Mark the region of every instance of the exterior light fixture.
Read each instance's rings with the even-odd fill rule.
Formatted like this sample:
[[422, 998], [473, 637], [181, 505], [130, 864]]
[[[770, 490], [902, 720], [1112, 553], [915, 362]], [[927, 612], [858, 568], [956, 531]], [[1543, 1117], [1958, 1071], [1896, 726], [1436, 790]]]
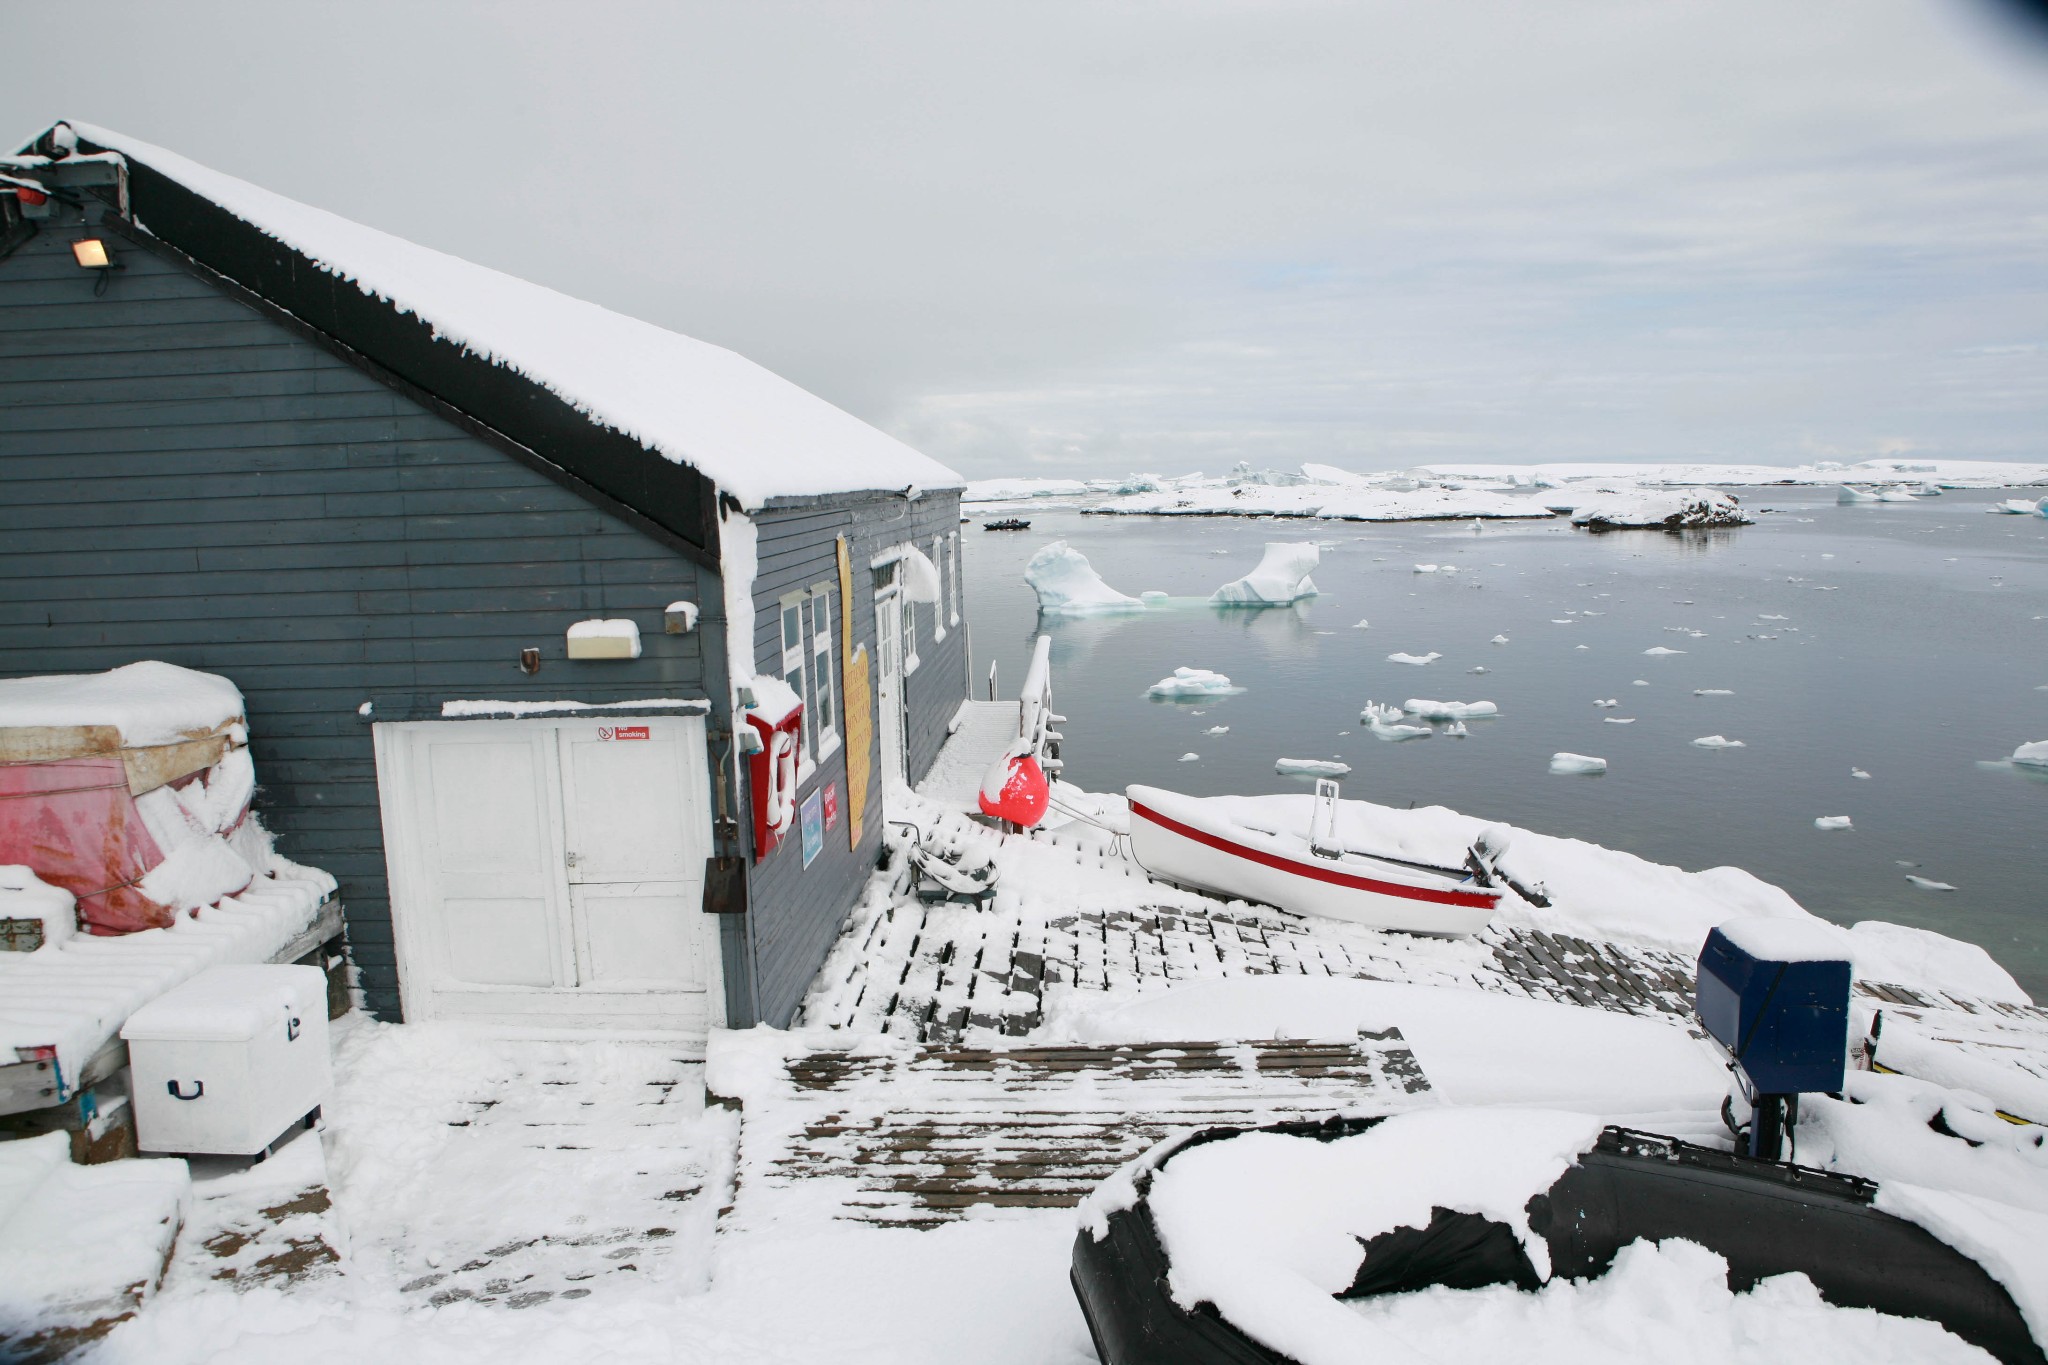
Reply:
[[95, 270], [105, 270], [114, 268], [115, 264], [104, 241], [98, 238], [83, 238], [72, 242], [71, 247], [75, 260], [80, 267]]

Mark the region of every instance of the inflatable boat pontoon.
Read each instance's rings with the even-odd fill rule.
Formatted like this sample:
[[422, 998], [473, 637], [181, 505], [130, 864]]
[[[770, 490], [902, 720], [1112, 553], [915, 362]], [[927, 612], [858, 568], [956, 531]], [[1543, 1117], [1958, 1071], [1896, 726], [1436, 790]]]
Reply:
[[[1684, 1238], [1726, 1258], [1731, 1287], [1739, 1291], [1773, 1275], [1802, 1271], [1829, 1303], [1929, 1319], [2009, 1365], [2042, 1365], [2045, 1358], [2009, 1293], [1979, 1265], [1918, 1226], [1875, 1209], [1873, 1182], [1784, 1163], [1756, 1160], [1666, 1138], [1612, 1127], [1529, 1208], [1531, 1230], [1547, 1241], [1554, 1277], [1581, 1279], [1604, 1275], [1621, 1248], [1640, 1239]], [[1170, 1265], [1144, 1198], [1153, 1174], [1189, 1147], [1233, 1138], [1248, 1130], [1221, 1128], [1198, 1133], [1154, 1159], [1138, 1176], [1139, 1201], [1109, 1216], [1105, 1236], [1083, 1229], [1075, 1243], [1071, 1280], [1104, 1365], [1282, 1365], [1284, 1358], [1256, 1342], [1204, 1304], [1191, 1312], [1176, 1305], [1167, 1288]], [[1340, 1298], [1407, 1292], [1438, 1285], [1460, 1289], [1507, 1283], [1534, 1290], [1539, 1278], [1511, 1229], [1477, 1215], [1438, 1210], [1427, 1229], [1400, 1228], [1370, 1240], [1356, 1281]], [[1330, 1141], [1364, 1132], [1380, 1118], [1339, 1118], [1316, 1123], [1288, 1123], [1257, 1130]]]

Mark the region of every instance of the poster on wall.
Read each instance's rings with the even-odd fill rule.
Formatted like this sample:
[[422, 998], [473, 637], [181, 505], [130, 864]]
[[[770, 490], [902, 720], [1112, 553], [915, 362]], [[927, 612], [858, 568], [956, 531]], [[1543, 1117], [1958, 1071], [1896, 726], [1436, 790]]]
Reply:
[[824, 839], [824, 824], [822, 798], [819, 792], [815, 791], [801, 803], [800, 814], [803, 865], [807, 868], [822, 850]]
[[825, 829], [830, 830], [837, 827], [839, 816], [839, 793], [836, 782], [826, 784], [822, 789], [824, 825]]

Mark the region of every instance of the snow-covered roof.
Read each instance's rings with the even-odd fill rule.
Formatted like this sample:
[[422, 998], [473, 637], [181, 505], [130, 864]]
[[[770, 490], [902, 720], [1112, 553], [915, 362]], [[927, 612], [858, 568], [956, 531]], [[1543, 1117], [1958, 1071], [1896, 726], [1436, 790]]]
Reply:
[[600, 425], [618, 430], [670, 460], [693, 467], [750, 509], [778, 497], [803, 497], [847, 492], [961, 487], [954, 471], [739, 354], [394, 236], [253, 185], [119, 132], [75, 122], [80, 137], [140, 162], [312, 260], [318, 267], [432, 326], [437, 336], [546, 388]]

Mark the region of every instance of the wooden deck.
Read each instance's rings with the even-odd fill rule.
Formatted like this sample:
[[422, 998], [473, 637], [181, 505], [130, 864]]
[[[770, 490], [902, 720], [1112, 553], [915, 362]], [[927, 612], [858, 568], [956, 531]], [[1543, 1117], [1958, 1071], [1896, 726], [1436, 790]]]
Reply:
[[988, 1210], [1070, 1209], [1120, 1166], [1174, 1131], [1409, 1108], [1434, 1102], [1427, 1079], [1397, 1029], [1353, 1040], [948, 1049], [907, 1048], [881, 1055], [826, 1049], [790, 1057], [772, 1092], [745, 1096], [737, 1210], [803, 1184], [837, 1180], [838, 1217], [897, 1226], [929, 1226]]

